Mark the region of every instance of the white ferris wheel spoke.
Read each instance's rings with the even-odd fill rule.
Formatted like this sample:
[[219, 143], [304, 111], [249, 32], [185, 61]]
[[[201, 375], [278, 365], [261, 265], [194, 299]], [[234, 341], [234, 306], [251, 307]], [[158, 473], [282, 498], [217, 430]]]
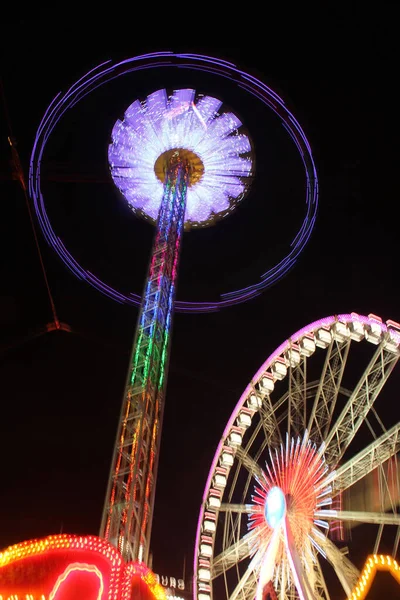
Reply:
[[381, 390], [388, 378], [399, 358], [400, 354], [386, 351], [381, 343], [378, 347], [366, 370], [356, 386], [341, 413], [330, 430], [325, 440], [324, 453], [325, 459], [332, 468], [338, 463], [360, 427]]
[[315, 595], [318, 599], [330, 600], [330, 596], [328, 590], [323, 573], [321, 567], [317, 552], [314, 546], [310, 544], [310, 548], [309, 550], [312, 555], [312, 559], [311, 564], [312, 574], [310, 577]]
[[400, 526], [400, 514], [392, 514], [372, 512], [362, 511], [348, 511], [326, 510], [316, 511], [315, 516], [319, 518], [339, 520], [344, 521], [357, 522], [363, 524], [368, 524], [395, 525]]
[[290, 566], [287, 559], [287, 556], [285, 555], [282, 560], [281, 564], [277, 568], [275, 579], [275, 586], [277, 594], [279, 594], [279, 600], [298, 600], [298, 596], [293, 581], [291, 577], [291, 573]]
[[333, 496], [347, 489], [359, 480], [373, 471], [391, 457], [396, 455], [400, 450], [400, 423], [398, 423], [349, 460], [335, 471], [331, 472], [327, 477], [323, 479], [318, 487], [319, 488], [332, 483], [333, 491]]
[[[245, 448], [239, 445], [236, 449], [236, 456], [237, 462], [232, 480], [231, 490], [227, 498], [229, 504], [242, 468], [243, 466], [248, 472], [247, 480], [243, 487], [243, 498], [246, 497], [250, 486], [254, 483], [254, 478], [259, 481], [265, 480], [265, 474], [259, 463], [260, 457], [264, 455], [266, 449], [272, 445], [277, 445], [281, 440], [281, 435], [278, 422], [275, 417], [277, 408], [282, 404], [278, 402], [274, 407], [275, 410], [270, 409], [270, 412], [264, 413], [264, 408], [260, 408], [260, 415], [261, 419], [257, 424], [254, 431], [248, 441]], [[251, 454], [256, 441], [259, 446], [253, 457]], [[260, 443], [259, 435], [263, 428], [264, 438]], [[266, 395], [263, 402], [267, 399], [270, 406], [271, 406], [270, 396]], [[264, 416], [269, 414], [268, 419]], [[231, 544], [232, 540], [227, 538]]]
[[[258, 509], [254, 504], [240, 504], [222, 503], [219, 509], [220, 512], [231, 512], [239, 514], [253, 514], [259, 512]], [[259, 510], [263, 509], [259, 506]]]
[[[274, 410], [271, 415], [266, 409], [264, 405], [259, 411], [261, 420], [262, 427], [264, 431], [265, 445], [279, 445], [282, 441], [281, 433], [278, 421]], [[269, 402], [270, 400], [268, 396]]]
[[256, 594], [257, 584], [258, 576], [257, 578], [256, 569], [257, 563], [259, 559], [257, 555], [255, 555], [249, 564], [245, 572], [241, 577], [238, 583], [233, 591], [229, 596], [229, 600], [235, 600], [238, 598], [254, 598]]
[[351, 340], [340, 342], [333, 340], [326, 352], [326, 357], [317, 391], [315, 397], [307, 428], [310, 438], [319, 448], [327, 435], [338, 396], [350, 346]]
[[288, 403], [288, 414], [287, 427], [288, 435], [296, 438], [300, 436], [302, 437], [306, 427], [306, 410], [305, 403], [307, 394], [306, 393], [306, 385], [307, 381], [306, 376], [306, 357], [301, 355], [299, 364], [290, 367], [288, 374], [288, 384], [289, 388]]
[[236, 457], [241, 465], [243, 465], [246, 469], [255, 479], [259, 481], [261, 480], [265, 480], [265, 475], [263, 470], [255, 459], [250, 456], [241, 446], [238, 446], [236, 450]]
[[276, 563], [276, 557], [280, 543], [281, 533], [281, 528], [276, 528], [273, 532], [263, 556], [259, 571], [258, 581], [255, 600], [262, 600], [264, 588], [268, 582], [272, 581]]
[[350, 596], [352, 591], [359, 580], [360, 574], [359, 570], [353, 564], [336, 546], [332, 541], [315, 528], [313, 528], [311, 537], [319, 546], [334, 569], [339, 580], [347, 596]]
[[279, 445], [282, 441], [281, 434], [277, 417], [277, 411], [280, 407], [280, 403], [272, 403], [269, 393], [265, 392], [261, 384], [258, 384], [258, 389], [257, 393], [262, 396], [262, 405], [259, 411], [261, 423], [264, 432], [265, 440], [268, 445]]
[[236, 540], [240, 537], [240, 532], [242, 523], [241, 516], [245, 512], [241, 510], [232, 510], [228, 507], [232, 506], [236, 503], [231, 503], [233, 491], [235, 489], [238, 478], [242, 470], [242, 467], [246, 469], [248, 473], [247, 480], [244, 486], [242, 498], [246, 498], [248, 490], [255, 478], [259, 480], [265, 479], [264, 473], [258, 463], [262, 449], [259, 450], [254, 458], [248, 453], [248, 449], [255, 441], [251, 439], [248, 443], [245, 451], [239, 446], [236, 451], [237, 464], [233, 474], [232, 483], [233, 483], [231, 491], [227, 497], [227, 502], [222, 505], [219, 510], [226, 513], [226, 517], [224, 523], [224, 535], [225, 547], [229, 547]]
[[286, 595], [287, 571], [288, 565], [287, 567], [287, 562], [284, 556], [280, 564], [278, 564], [275, 572], [274, 583], [274, 587], [279, 599], [280, 600], [285, 600], [287, 596]]
[[223, 548], [230, 548], [234, 544], [238, 542], [241, 538], [242, 520], [242, 513], [234, 513], [228, 511], [224, 516], [223, 541]]
[[[258, 462], [267, 447], [277, 445], [281, 443], [281, 434], [278, 421], [276, 417], [276, 412], [279, 408], [282, 402], [275, 403], [274, 407], [272, 407], [270, 396], [264, 392], [254, 388], [254, 393], [262, 399], [262, 405], [259, 410], [260, 419], [246, 444], [245, 448], [239, 445], [236, 449], [236, 454], [237, 462], [232, 483], [232, 492], [235, 487], [242, 466], [250, 473], [244, 488], [244, 496], [245, 496], [252, 481], [253, 476], [260, 480], [265, 478], [264, 473]], [[261, 430], [263, 430], [264, 438], [261, 443], [259, 437]], [[253, 448], [255, 443], [259, 446], [254, 454]], [[228, 503], [231, 499], [231, 495], [228, 495]]]
[[290, 567], [293, 580], [299, 596], [300, 600], [316, 600], [313, 589], [311, 588], [309, 579], [305, 574], [292, 534], [288, 517], [285, 515], [283, 522], [283, 529], [285, 541], [285, 546], [287, 557]]
[[242, 560], [250, 556], [252, 545], [257, 537], [257, 530], [252, 530], [237, 541], [222, 551], [219, 555], [215, 556], [212, 562], [212, 579], [218, 576], [237, 564]]

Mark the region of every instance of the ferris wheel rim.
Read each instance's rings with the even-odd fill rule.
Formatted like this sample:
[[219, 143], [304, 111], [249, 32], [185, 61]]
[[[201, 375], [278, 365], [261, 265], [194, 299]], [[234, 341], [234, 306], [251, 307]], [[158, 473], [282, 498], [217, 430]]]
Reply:
[[[379, 347], [388, 340], [392, 341], [396, 348], [394, 352], [397, 361], [399, 356], [400, 340], [400, 325], [390, 320], [385, 323], [375, 315], [362, 316], [355, 313], [347, 313], [327, 317], [317, 320], [302, 328], [279, 346], [267, 359], [258, 370], [242, 394], [232, 412], [216, 450], [207, 479], [202, 500], [196, 533], [194, 560], [194, 581], [195, 597], [199, 597], [198, 580], [200, 538], [202, 533], [202, 525], [205, 518], [205, 514], [210, 492], [213, 488], [212, 481], [217, 472], [217, 466], [223, 450], [226, 446], [229, 433], [234, 429], [234, 424], [251, 393], [255, 393], [255, 387], [271, 366], [291, 348], [293, 344], [299, 343], [303, 337], [312, 335], [321, 328], [330, 329], [338, 323], [346, 325], [357, 323], [367, 328], [372, 327], [379, 330], [382, 337], [379, 343]], [[238, 506], [240, 511], [249, 512], [248, 505]], [[237, 445], [237, 450], [241, 449], [245, 454], [245, 443]], [[399, 440], [400, 423], [396, 427], [396, 439]], [[229, 488], [232, 493], [237, 483], [231, 483]], [[249, 471], [248, 482], [255, 475]], [[392, 435], [392, 429], [388, 430], [386, 436]], [[246, 447], [251, 447], [249, 437]], [[320, 510], [321, 516], [324, 516], [324, 510]], [[226, 489], [223, 488], [221, 499]], [[243, 496], [247, 495], [247, 491], [243, 492]], [[216, 516], [220, 509], [216, 508]], [[374, 517], [370, 516], [365, 513], [369, 519]], [[315, 387], [315, 382], [309, 382]], [[223, 510], [228, 510], [229, 505]], [[373, 521], [361, 521], [367, 523]], [[238, 465], [236, 477], [239, 469]], [[400, 524], [397, 519], [396, 524]]]
[[280, 96], [259, 79], [240, 69], [233, 63], [220, 59], [198, 54], [182, 53], [175, 53], [171, 51], [163, 51], [141, 55], [116, 62], [108, 60], [96, 66], [74, 83], [64, 94], [58, 93], [46, 110], [37, 130], [30, 160], [29, 175], [29, 192], [43, 233], [46, 239], [73, 274], [113, 300], [137, 306], [141, 304], [141, 296], [134, 293], [126, 294], [107, 284], [89, 271], [81, 267], [52, 228], [46, 209], [41, 188], [40, 168], [45, 146], [52, 132], [65, 112], [76, 105], [84, 97], [102, 85], [125, 74], [139, 70], [169, 66], [201, 70], [229, 79], [260, 100], [281, 119], [282, 124], [298, 150], [304, 166], [306, 178], [306, 213], [299, 230], [290, 245], [290, 251], [282, 260], [260, 276], [259, 281], [244, 288], [221, 294], [219, 300], [200, 302], [175, 301], [176, 312], [199, 313], [210, 312], [245, 302], [255, 297], [274, 284], [292, 269], [308, 241], [314, 227], [318, 205], [318, 179], [310, 145], [301, 126]]

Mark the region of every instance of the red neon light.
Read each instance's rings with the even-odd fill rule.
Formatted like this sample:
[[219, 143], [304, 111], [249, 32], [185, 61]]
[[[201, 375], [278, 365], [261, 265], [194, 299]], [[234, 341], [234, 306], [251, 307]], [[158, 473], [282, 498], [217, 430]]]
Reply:
[[104, 588], [103, 576], [99, 569], [93, 565], [91, 565], [80, 563], [71, 563], [59, 577], [54, 587], [49, 596], [49, 600], [55, 600], [57, 594], [60, 589], [60, 587], [67, 579], [72, 573], [77, 572], [81, 572], [94, 573], [98, 577], [99, 583], [99, 588], [96, 600], [102, 600]]
[[0, 600], [22, 599], [37, 600], [75, 600], [83, 598], [87, 600], [131, 600], [137, 597], [138, 589], [144, 600], [166, 600], [166, 593], [151, 570], [143, 564], [125, 563], [117, 549], [105, 540], [96, 536], [76, 536], [64, 534], [25, 542], [10, 547], [0, 552]]

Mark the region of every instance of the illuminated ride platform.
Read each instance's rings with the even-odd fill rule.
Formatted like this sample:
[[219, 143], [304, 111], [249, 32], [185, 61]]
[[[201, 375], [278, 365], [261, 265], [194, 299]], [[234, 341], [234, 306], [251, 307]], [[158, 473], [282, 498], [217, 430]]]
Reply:
[[166, 600], [166, 590], [158, 581], [157, 576], [142, 563], [125, 562], [117, 549], [107, 541], [95, 536], [79, 536], [62, 534], [21, 543], [10, 547], [0, 552], [0, 600]]

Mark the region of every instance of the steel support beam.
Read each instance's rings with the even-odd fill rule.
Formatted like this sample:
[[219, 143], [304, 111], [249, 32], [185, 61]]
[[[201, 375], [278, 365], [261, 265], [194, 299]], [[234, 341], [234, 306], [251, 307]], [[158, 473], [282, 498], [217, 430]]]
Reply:
[[131, 358], [129, 373], [125, 390], [100, 531], [100, 536], [108, 540], [119, 549], [126, 561], [135, 560], [148, 562], [157, 470], [164, 405], [174, 299], [183, 228], [189, 172], [187, 164], [174, 157], [167, 168], [164, 189], [150, 263], [142, 300]]

